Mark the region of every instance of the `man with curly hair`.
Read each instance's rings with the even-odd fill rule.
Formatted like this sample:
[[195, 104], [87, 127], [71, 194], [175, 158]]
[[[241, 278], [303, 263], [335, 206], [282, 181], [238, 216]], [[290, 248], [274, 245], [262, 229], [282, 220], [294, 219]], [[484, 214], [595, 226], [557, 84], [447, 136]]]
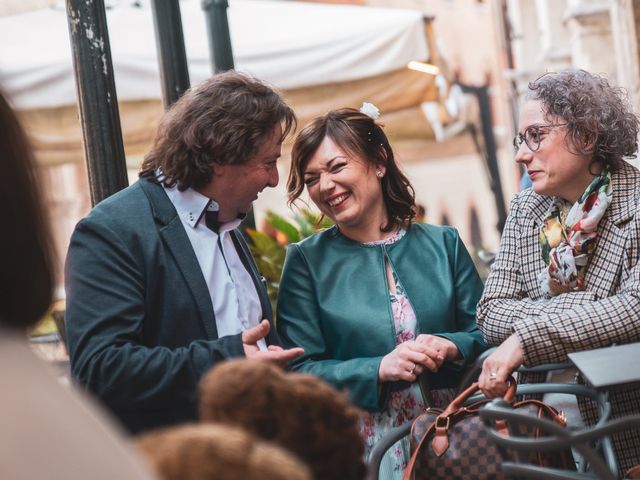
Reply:
[[272, 312], [267, 293], [248, 249], [236, 228], [262, 189], [276, 186], [279, 179], [277, 165], [283, 139], [295, 128], [295, 115], [279, 94], [263, 82], [236, 72], [228, 72], [215, 76], [186, 92], [163, 117], [150, 151], [144, 159], [139, 181], [97, 205], [77, 226], [71, 240], [66, 265], [67, 310], [66, 318], [73, 378], [97, 395], [132, 432], [196, 419], [196, 387], [200, 378], [211, 366], [226, 359], [243, 356], [284, 364], [301, 353], [301, 349], [282, 350], [271, 326]]

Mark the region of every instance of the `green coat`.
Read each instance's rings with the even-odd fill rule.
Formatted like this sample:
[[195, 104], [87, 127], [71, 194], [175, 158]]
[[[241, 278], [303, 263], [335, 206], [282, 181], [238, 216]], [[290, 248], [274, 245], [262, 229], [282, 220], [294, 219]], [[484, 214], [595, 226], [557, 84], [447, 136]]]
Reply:
[[[419, 333], [437, 334], [454, 342], [466, 363], [474, 360], [486, 347], [476, 326], [475, 309], [482, 292], [482, 284], [470, 257], [454, 228], [413, 224], [406, 234], [394, 244], [369, 246], [355, 242], [342, 235], [335, 227], [289, 246], [280, 285], [277, 313], [277, 328], [285, 347], [302, 346], [306, 353], [292, 363], [295, 370], [317, 375], [337, 388], [347, 390], [355, 404], [369, 411], [385, 410], [389, 385], [378, 385], [378, 369], [383, 356], [395, 349], [395, 333], [384, 261], [386, 254], [416, 314]], [[453, 386], [459, 377], [460, 365], [447, 363], [432, 380], [432, 386]]]

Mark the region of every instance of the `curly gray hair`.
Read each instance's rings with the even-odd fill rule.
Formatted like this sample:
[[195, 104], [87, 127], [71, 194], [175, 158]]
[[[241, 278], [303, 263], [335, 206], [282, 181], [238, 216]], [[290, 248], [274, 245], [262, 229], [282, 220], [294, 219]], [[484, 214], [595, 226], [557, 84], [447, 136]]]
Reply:
[[623, 157], [636, 157], [639, 123], [638, 117], [633, 112], [625, 89], [611, 86], [604, 76], [592, 74], [584, 70], [567, 70], [545, 74], [528, 84], [527, 100], [539, 100], [546, 116], [560, 117], [566, 124], [568, 138], [580, 154], [592, 155], [592, 163], [598, 163], [614, 171], [622, 167]]

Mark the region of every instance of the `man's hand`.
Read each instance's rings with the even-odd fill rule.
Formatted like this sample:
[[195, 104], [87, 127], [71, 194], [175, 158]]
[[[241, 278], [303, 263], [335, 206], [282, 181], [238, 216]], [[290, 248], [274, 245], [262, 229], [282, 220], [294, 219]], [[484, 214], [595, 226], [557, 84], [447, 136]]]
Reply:
[[506, 380], [511, 374], [516, 369], [521, 365], [524, 359], [523, 349], [516, 334], [512, 334], [509, 338], [502, 343], [492, 354], [487, 357], [483, 363], [482, 370], [478, 382], [480, 388], [487, 398], [493, 398], [504, 395], [507, 390]]
[[261, 351], [256, 343], [267, 336], [271, 327], [268, 320], [262, 320], [260, 324], [255, 327], [249, 329], [242, 332], [242, 341], [245, 354], [247, 358], [273, 362], [281, 366], [286, 366], [288, 362], [300, 356], [304, 353], [304, 349], [300, 348], [284, 349], [278, 346], [270, 345], [266, 351]]

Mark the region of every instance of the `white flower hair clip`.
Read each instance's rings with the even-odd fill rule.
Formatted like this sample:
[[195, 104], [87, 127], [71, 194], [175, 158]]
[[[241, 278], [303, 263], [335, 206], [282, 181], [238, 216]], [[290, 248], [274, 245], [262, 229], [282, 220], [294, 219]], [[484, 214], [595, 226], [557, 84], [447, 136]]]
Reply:
[[359, 110], [361, 113], [368, 116], [374, 120], [377, 120], [380, 116], [380, 112], [379, 110], [374, 104], [366, 102], [363, 102], [363, 103]]

